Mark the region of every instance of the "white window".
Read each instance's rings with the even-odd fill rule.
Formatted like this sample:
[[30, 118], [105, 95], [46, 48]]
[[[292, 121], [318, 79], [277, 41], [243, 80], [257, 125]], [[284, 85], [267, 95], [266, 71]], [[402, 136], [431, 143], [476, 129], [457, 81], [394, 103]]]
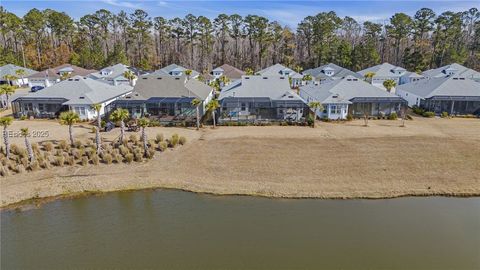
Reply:
[[86, 112], [85, 107], [74, 107], [74, 111], [78, 114], [82, 116], [86, 115]]
[[341, 106], [333, 105], [331, 105], [330, 108], [330, 113], [333, 114], [340, 114], [341, 112]]

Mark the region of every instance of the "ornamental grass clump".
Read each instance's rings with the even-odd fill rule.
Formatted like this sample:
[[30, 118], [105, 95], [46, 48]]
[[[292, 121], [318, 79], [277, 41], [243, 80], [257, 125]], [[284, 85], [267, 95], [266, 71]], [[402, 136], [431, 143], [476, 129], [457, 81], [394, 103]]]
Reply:
[[40, 169], [39, 161], [38, 160], [34, 160], [36, 161], [31, 162], [27, 168], [32, 171], [36, 171], [36, 170]]
[[54, 160], [54, 165], [56, 166], [63, 167], [64, 165], [65, 159], [63, 155], [58, 155], [60, 156], [56, 156]]
[[48, 152], [49, 152], [53, 151], [54, 147], [52, 143], [50, 142], [46, 142], [42, 144], [44, 150]]
[[88, 157], [84, 156], [81, 158], [80, 164], [83, 166], [84, 166], [88, 165], [89, 161]]
[[164, 138], [163, 134], [159, 133], [160, 134], [156, 134], [155, 141], [157, 144], [163, 141], [164, 139]]
[[398, 118], [398, 116], [396, 112], [392, 112], [388, 117], [389, 120], [397, 120]]
[[97, 155], [93, 155], [91, 158], [91, 160], [94, 165], [98, 165], [99, 163], [99, 157]]
[[59, 148], [64, 151], [68, 151], [70, 149], [70, 145], [66, 142], [68, 141], [62, 140], [60, 140], [58, 144]]
[[134, 157], [134, 155], [130, 153], [129, 152], [126, 156], [125, 154], [125, 160], [127, 163], [131, 163], [133, 161]]
[[173, 134], [171, 138], [168, 141], [168, 146], [172, 148], [176, 147], [179, 142], [179, 135], [177, 134]]
[[179, 139], [179, 141], [178, 141], [180, 145], [184, 145], [186, 142], [186, 138], [184, 136], [180, 136]]
[[111, 154], [104, 154], [102, 158], [103, 162], [107, 164], [111, 164], [113, 160], [113, 158]]
[[163, 141], [159, 143], [158, 146], [159, 151], [164, 152], [168, 147], [168, 143], [164, 141]]
[[82, 141], [78, 140], [75, 140], [74, 142], [74, 146], [75, 148], [79, 148], [83, 145]]
[[5, 177], [10, 175], [10, 173], [8, 169], [9, 168], [7, 168], [4, 166], [0, 166], [0, 176], [1, 176]]

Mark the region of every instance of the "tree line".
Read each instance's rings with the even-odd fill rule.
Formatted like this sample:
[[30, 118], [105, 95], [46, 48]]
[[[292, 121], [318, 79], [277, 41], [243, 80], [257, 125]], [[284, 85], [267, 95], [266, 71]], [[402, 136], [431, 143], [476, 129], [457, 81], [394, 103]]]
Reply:
[[189, 14], [182, 18], [151, 17], [146, 11], [138, 9], [129, 14], [121, 10], [117, 15], [104, 8], [75, 20], [67, 14], [50, 9], [40, 10], [33, 8], [21, 18], [0, 6], [0, 65], [11, 63], [39, 70], [68, 63], [91, 69], [97, 69], [116, 63], [123, 63], [149, 70], [176, 63], [205, 73], [217, 66], [227, 63], [244, 70], [248, 68], [257, 70], [278, 62], [297, 70], [310, 68], [331, 62], [356, 71], [387, 61], [414, 71], [420, 71], [456, 62], [480, 70], [480, 13], [476, 7], [463, 12], [448, 11], [438, 14], [428, 8], [419, 9], [412, 17], [404, 13], [396, 13], [384, 24], [367, 21], [360, 23], [350, 17], [341, 18], [333, 11], [320, 13], [314, 16], [307, 16], [293, 29], [264, 17], [255, 15], [221, 14], [212, 20], [206, 17]]

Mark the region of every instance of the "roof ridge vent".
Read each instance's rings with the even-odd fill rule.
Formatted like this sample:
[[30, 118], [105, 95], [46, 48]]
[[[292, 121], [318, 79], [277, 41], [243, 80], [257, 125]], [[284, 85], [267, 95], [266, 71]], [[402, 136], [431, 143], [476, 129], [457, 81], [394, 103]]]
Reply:
[[263, 77], [263, 79], [268, 79], [268, 77]]

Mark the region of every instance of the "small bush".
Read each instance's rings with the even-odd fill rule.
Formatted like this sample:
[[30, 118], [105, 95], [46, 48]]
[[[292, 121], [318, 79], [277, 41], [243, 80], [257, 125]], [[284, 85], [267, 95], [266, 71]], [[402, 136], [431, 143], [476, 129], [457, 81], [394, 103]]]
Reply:
[[123, 156], [120, 154], [115, 154], [114, 157], [115, 162], [117, 163], [121, 163], [123, 160]]
[[313, 126], [314, 120], [314, 118], [309, 114], [307, 118], [307, 122], [308, 126]]
[[50, 142], [45, 142], [43, 145], [43, 149], [48, 152], [51, 152], [54, 148], [53, 144]]
[[169, 141], [169, 147], [173, 147], [172, 148], [176, 147], [179, 142], [179, 138], [178, 134], [173, 134], [170, 140]]
[[46, 169], [50, 169], [51, 167], [50, 163], [48, 159], [44, 159], [46, 160], [41, 161], [39, 165], [40, 165], [41, 168]]
[[36, 170], [40, 169], [40, 166], [38, 161], [33, 161], [33, 163], [32, 161], [28, 167], [28, 169], [32, 171], [36, 171]]
[[32, 150], [36, 153], [40, 153], [40, 151], [38, 143], [33, 143], [31, 144]]
[[180, 136], [178, 142], [180, 145], [184, 145], [186, 142], [186, 138], [184, 136]]
[[129, 148], [123, 145], [120, 145], [119, 148], [118, 148], [121, 154], [121, 155], [125, 156], [130, 153], [130, 152]]
[[78, 140], [74, 140], [74, 147], [78, 149], [79, 148], [83, 145], [82, 141]]
[[86, 150], [86, 153], [89, 159], [92, 160], [93, 157], [98, 155], [97, 154], [97, 153], [95, 148], [90, 148]]
[[166, 150], [168, 146], [167, 142], [163, 141], [158, 144], [158, 149], [163, 152], [164, 151]]
[[20, 120], [24, 121], [22, 120], [26, 120], [29, 118], [25, 115], [22, 115], [20, 118]]
[[441, 117], [444, 118], [448, 118], [449, 116], [448, 112], [445, 111], [441, 113]]
[[353, 116], [351, 114], [347, 114], [346, 119], [348, 121], [352, 121], [353, 120]]
[[16, 166], [15, 165], [14, 171], [17, 173], [21, 173], [25, 172], [25, 167], [23, 165], [19, 164]]
[[420, 108], [417, 106], [413, 106], [412, 109], [415, 114], [422, 115], [424, 114], [425, 110]]
[[56, 156], [55, 158], [54, 165], [62, 167], [63, 166], [64, 166], [65, 159], [63, 155], [59, 155], [61, 156]]
[[98, 165], [99, 163], [99, 157], [97, 155], [93, 155], [91, 158], [91, 160], [94, 165]]
[[21, 158], [20, 162], [25, 168], [28, 167], [29, 163], [28, 159], [26, 158]]
[[71, 166], [75, 165], [75, 160], [73, 156], [68, 156], [65, 160], [67, 164]]
[[5, 176], [3, 177], [10, 175], [10, 173], [8, 169], [6, 169], [8, 168], [4, 166], [0, 166], [0, 176]]
[[70, 145], [66, 142], [68, 141], [62, 140], [60, 141], [59, 142], [59, 148], [65, 151], [68, 151], [70, 149]]
[[129, 153], [126, 155], [125, 156], [125, 160], [127, 163], [131, 163], [132, 162], [134, 158], [133, 154]]
[[153, 149], [148, 149], [146, 157], [149, 159], [152, 159], [153, 158], [155, 154], [155, 150]]
[[75, 149], [71, 149], [71, 155], [76, 159], [80, 159], [82, 156], [79, 150], [74, 148]]
[[435, 113], [433, 112], [427, 111], [428, 112], [424, 112], [422, 115], [425, 117], [431, 118], [435, 116]]
[[108, 154], [104, 154], [103, 157], [103, 162], [107, 164], [111, 164], [113, 160], [113, 159], [112, 155]]
[[397, 120], [398, 118], [398, 116], [396, 112], [392, 112], [388, 117], [389, 120]]
[[132, 134], [129, 136], [129, 140], [133, 143], [136, 144], [138, 141], [138, 136], [135, 135], [137, 134]]
[[156, 134], [155, 142], [158, 144], [159, 143], [163, 141], [164, 139], [164, 138], [163, 134], [159, 133], [160, 134]]
[[87, 157], [86, 158], [85, 156], [81, 158], [81, 165], [84, 166], [88, 165], [89, 161]]

